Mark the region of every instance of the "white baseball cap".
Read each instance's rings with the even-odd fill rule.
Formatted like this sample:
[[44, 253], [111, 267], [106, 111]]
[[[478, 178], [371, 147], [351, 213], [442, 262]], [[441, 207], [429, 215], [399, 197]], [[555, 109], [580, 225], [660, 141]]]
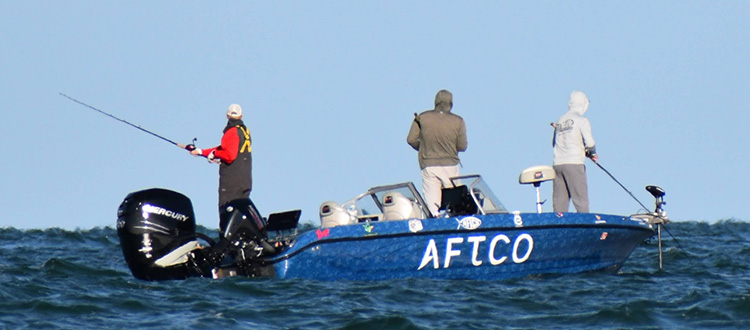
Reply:
[[227, 111], [227, 115], [231, 116], [232, 117], [238, 117], [242, 116], [242, 109], [240, 105], [236, 104], [232, 104], [228, 107]]

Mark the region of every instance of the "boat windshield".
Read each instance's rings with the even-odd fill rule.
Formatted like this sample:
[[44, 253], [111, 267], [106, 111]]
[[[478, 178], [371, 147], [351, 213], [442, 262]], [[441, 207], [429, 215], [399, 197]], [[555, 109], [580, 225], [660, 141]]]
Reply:
[[454, 186], [466, 185], [471, 193], [472, 198], [478, 207], [480, 214], [499, 213], [508, 213], [507, 209], [502, 204], [489, 187], [484, 181], [480, 175], [475, 174], [473, 175], [468, 175], [451, 178], [451, 180]]
[[[419, 218], [423, 219], [433, 217], [415, 186], [410, 182], [374, 187], [341, 205], [352, 218], [356, 218], [358, 222], [370, 221], [393, 220], [393, 212], [387, 212], [386, 207], [391, 210], [398, 209], [404, 212], [398, 219]], [[454, 186], [466, 185], [472, 198], [477, 206], [477, 212], [481, 214], [504, 213], [508, 212], [479, 174], [450, 178]], [[401, 206], [405, 203], [407, 207], [395, 206], [400, 200]], [[385, 204], [390, 202], [390, 206]]]
[[354, 198], [342, 204], [342, 207], [351, 215], [357, 218], [360, 223], [367, 220], [374, 221], [383, 220], [383, 215], [384, 211], [383, 204], [386, 199], [386, 195], [393, 196], [402, 196], [413, 204], [418, 211], [413, 216], [421, 218], [427, 218], [431, 217], [428, 209], [424, 207], [425, 203], [411, 181], [392, 185], [374, 187]]

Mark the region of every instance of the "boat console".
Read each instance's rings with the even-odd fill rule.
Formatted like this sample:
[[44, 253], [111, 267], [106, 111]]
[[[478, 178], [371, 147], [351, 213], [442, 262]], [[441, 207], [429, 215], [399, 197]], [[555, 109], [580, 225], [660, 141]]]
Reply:
[[470, 215], [478, 213], [478, 208], [466, 185], [459, 185], [459, 186], [442, 189], [441, 202], [439, 210], [445, 211], [445, 214], [452, 216]]
[[479, 174], [472, 174], [451, 178], [453, 188], [444, 188], [443, 191], [445, 201], [441, 201], [441, 210], [446, 210], [445, 216], [449, 216], [475, 214], [485, 214], [508, 213], [507, 209], [503, 205]]

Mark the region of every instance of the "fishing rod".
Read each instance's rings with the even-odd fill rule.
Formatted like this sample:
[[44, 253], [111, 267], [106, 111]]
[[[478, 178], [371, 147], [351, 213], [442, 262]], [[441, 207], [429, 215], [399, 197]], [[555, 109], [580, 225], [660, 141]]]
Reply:
[[107, 116], [124, 123], [135, 128], [152, 135], [162, 140], [186, 150], [191, 151], [195, 149], [195, 143], [198, 138], [194, 138], [191, 144], [186, 145], [180, 144], [162, 136], [151, 131], [145, 129], [139, 126], [117, 117], [94, 107], [60, 92], [60, 95], [67, 98], [72, 101], [96, 111]]
[[[634, 196], [626, 187], [622, 184], [607, 170], [600, 164], [596, 160], [592, 159], [593, 162], [601, 169], [607, 174], [623, 189], [645, 210], [648, 211], [649, 209]], [[552, 126], [556, 131], [557, 129], [557, 124], [551, 121], [550, 126]], [[553, 147], [554, 145], [554, 139], [553, 141]]]

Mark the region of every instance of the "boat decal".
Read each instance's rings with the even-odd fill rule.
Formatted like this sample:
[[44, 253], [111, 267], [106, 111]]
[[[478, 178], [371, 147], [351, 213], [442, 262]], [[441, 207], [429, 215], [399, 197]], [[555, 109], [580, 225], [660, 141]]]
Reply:
[[623, 218], [624, 221], [630, 220], [631, 221], [637, 222], [641, 225], [649, 225], [647, 220], [639, 217], [632, 217], [632, 215], [629, 219], [627, 218]]
[[473, 230], [478, 228], [481, 226], [482, 222], [480, 219], [472, 216], [468, 216], [461, 219], [456, 218], [458, 225], [457, 229], [463, 228], [469, 230]]
[[602, 219], [600, 215], [595, 215], [595, 218], [598, 219], [594, 222], [597, 224], [602, 224], [606, 223], [606, 221]]
[[605, 240], [607, 238], [608, 234], [608, 232], [603, 232], [600, 237], [600, 240]]
[[377, 235], [377, 233], [373, 233], [372, 231], [374, 227], [373, 225], [368, 222], [363, 225], [364, 230], [368, 233], [364, 235], [366, 236]]
[[326, 230], [317, 229], [316, 232], [317, 238], [320, 239], [324, 238], [329, 236], [330, 232], [330, 229], [328, 228], [324, 229]]
[[514, 216], [514, 223], [516, 227], [523, 227], [523, 220], [520, 214], [520, 211], [515, 211], [513, 212]]
[[410, 232], [415, 233], [423, 230], [423, 225], [421, 221], [422, 220], [415, 219], [408, 221], [408, 224]]
[[[510, 258], [514, 264], [518, 264], [526, 262], [530, 257], [534, 247], [534, 241], [531, 235], [527, 233], [524, 233], [519, 235], [512, 240], [506, 234], [498, 234], [491, 238], [487, 244], [488, 237], [483, 235], [479, 235], [464, 237], [450, 237], [445, 239], [445, 248], [443, 252], [443, 258], [441, 263], [441, 252], [435, 239], [429, 239], [426, 246], [419, 266], [417, 270], [421, 270], [429, 265], [434, 269], [444, 268], [445, 269], [450, 268], [452, 260], [457, 259], [466, 260], [458, 263], [462, 265], [468, 265], [469, 258], [472, 266], [477, 267], [484, 265], [486, 260], [491, 266], [497, 266], [503, 264]], [[462, 252], [470, 248], [470, 256], [462, 256]]]
[[557, 212], [559, 213], [556, 213], [556, 216], [559, 218], [561, 218], [565, 215], [561, 212]]

